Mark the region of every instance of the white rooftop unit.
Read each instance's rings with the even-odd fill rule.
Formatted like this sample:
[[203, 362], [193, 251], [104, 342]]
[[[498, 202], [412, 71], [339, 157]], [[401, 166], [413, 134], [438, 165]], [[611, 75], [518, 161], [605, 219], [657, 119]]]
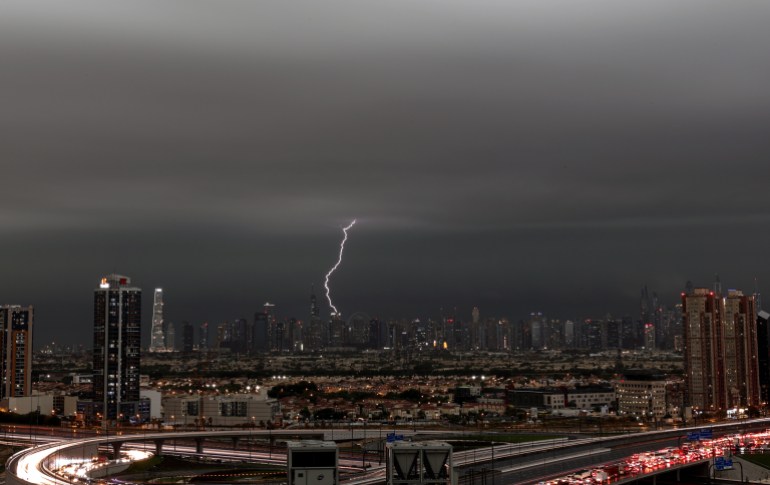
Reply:
[[451, 483], [453, 465], [452, 460], [452, 446], [444, 442], [415, 442], [395, 441], [386, 445], [386, 473], [387, 485], [446, 485]]
[[338, 485], [338, 448], [336, 443], [329, 441], [308, 441], [287, 442], [287, 469], [288, 485]]

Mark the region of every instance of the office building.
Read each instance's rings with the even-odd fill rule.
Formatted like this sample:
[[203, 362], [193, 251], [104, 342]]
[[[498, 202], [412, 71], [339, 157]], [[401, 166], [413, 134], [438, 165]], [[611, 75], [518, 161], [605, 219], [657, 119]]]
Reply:
[[254, 317], [253, 334], [252, 346], [250, 351], [253, 355], [266, 353], [270, 350], [269, 343], [269, 333], [270, 317], [269, 313], [263, 312], [256, 312]]
[[276, 399], [267, 397], [266, 394], [234, 394], [211, 396], [197, 396], [169, 397], [163, 398], [164, 413], [166, 422], [176, 427], [205, 426], [250, 426], [263, 425], [267, 423], [276, 423], [280, 418], [280, 402]]
[[182, 339], [182, 352], [192, 352], [194, 347], [194, 328], [192, 324], [187, 321], [182, 321], [182, 332], [183, 330]]
[[219, 352], [226, 350], [224, 349], [230, 350], [233, 339], [232, 338], [232, 324], [228, 320], [217, 325], [216, 330], [216, 348]]
[[29, 396], [31, 392], [32, 336], [34, 313], [33, 306], [3, 305], [0, 309], [0, 358], [2, 381], [0, 388], [0, 398], [4, 399], [8, 398]]
[[164, 329], [163, 306], [163, 292], [162, 288], [156, 288], [154, 292], [152, 324], [151, 329], [151, 340], [149, 350], [151, 352], [162, 352], [166, 350]]
[[666, 392], [668, 383], [664, 375], [650, 371], [642, 370], [629, 370], [614, 384], [618, 402], [618, 413], [626, 414], [644, 418], [663, 418], [668, 411], [667, 406]]
[[165, 334], [165, 351], [172, 352], [176, 351], [176, 341], [175, 326], [173, 322], [167, 322], [165, 326], [166, 327]]
[[532, 312], [530, 316], [529, 324], [531, 340], [531, 348], [535, 350], [543, 349], [545, 344], [544, 339], [546, 320], [541, 312]]
[[140, 400], [140, 354], [141, 332], [141, 288], [131, 286], [131, 279], [121, 275], [111, 274], [101, 279], [99, 286], [94, 292], [94, 340], [93, 355], [94, 395], [95, 407], [102, 416], [104, 425], [128, 415], [133, 416], [136, 405]]

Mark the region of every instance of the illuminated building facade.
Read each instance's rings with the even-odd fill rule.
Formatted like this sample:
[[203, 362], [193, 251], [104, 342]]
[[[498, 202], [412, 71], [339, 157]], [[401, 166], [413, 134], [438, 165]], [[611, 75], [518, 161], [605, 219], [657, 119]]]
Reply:
[[723, 298], [724, 311], [723, 326], [725, 385], [727, 408], [742, 408], [760, 405], [759, 376], [757, 342], [756, 314], [755, 300], [753, 296], [748, 296], [737, 290], [729, 290], [727, 296]]
[[149, 350], [151, 352], [161, 352], [166, 350], [166, 345], [164, 332], [163, 299], [163, 288], [156, 288], [154, 292], [153, 305], [153, 311], [151, 331], [151, 340]]
[[760, 402], [756, 315], [754, 296], [748, 296], [737, 290], [729, 290], [725, 298], [718, 292], [703, 288], [696, 288], [682, 294], [683, 329], [686, 394], [686, 404], [699, 411], [723, 412], [736, 407], [758, 406]]
[[3, 305], [0, 310], [0, 361], [2, 368], [2, 386], [0, 386], [0, 398], [23, 397], [31, 394], [32, 334], [34, 315], [34, 310], [32, 306], [9, 305]]
[[662, 418], [667, 412], [666, 396], [667, 382], [663, 375], [647, 371], [632, 371], [626, 372], [622, 378], [615, 382], [615, 389], [618, 401], [618, 412], [622, 414], [628, 414], [640, 417], [651, 418], [651, 417]]
[[123, 417], [124, 409], [133, 409], [134, 404], [140, 402], [141, 289], [131, 285], [130, 278], [121, 275], [111, 274], [101, 279], [100, 286], [94, 291], [94, 345], [93, 349], [94, 399], [101, 412], [104, 422], [117, 420]]

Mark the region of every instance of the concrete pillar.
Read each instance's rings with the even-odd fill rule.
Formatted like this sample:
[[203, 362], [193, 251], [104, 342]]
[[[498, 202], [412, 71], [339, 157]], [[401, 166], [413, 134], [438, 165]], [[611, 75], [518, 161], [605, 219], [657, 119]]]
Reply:
[[155, 450], [156, 456], [161, 456], [162, 454], [162, 450], [165, 439], [156, 439], [155, 441], [154, 439], [155, 446]]
[[230, 439], [232, 439], [233, 445], [233, 449], [236, 450], [237, 450], [238, 445], [240, 438], [241, 437], [234, 436]]
[[123, 442], [119, 441], [111, 442], [113, 449], [116, 460], [119, 456], [119, 455]]
[[196, 446], [196, 453], [203, 453], [203, 446], [204, 438], [200, 437], [199, 438], [195, 438]]

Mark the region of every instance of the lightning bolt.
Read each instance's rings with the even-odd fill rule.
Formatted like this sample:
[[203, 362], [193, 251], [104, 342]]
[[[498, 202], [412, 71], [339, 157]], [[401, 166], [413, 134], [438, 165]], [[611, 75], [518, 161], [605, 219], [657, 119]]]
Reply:
[[348, 232], [356, 222], [355, 218], [349, 225], [343, 228], [344, 237], [341, 242], [340, 247], [338, 259], [335, 265], [328, 272], [325, 277], [325, 281], [324, 285], [326, 292], [326, 297], [330, 306], [333, 310], [335, 315], [339, 313], [337, 309], [333, 304], [330, 295], [329, 280], [331, 275], [338, 267], [341, 264], [342, 260], [345, 242], [347, 241], [348, 236]]

